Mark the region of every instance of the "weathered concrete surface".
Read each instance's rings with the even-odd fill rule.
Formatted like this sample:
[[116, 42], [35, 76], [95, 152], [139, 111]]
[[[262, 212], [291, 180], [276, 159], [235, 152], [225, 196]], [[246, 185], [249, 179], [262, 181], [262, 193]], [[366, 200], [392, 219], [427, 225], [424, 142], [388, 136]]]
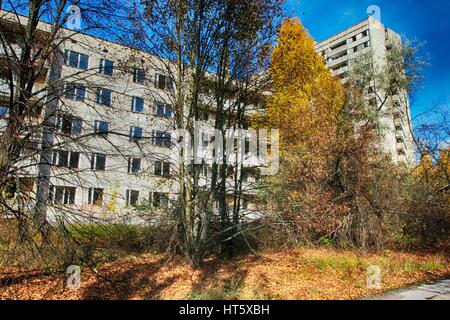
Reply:
[[450, 279], [444, 280], [434, 283], [421, 285], [405, 289], [398, 290], [390, 292], [382, 296], [373, 298], [370, 300], [450, 300]]

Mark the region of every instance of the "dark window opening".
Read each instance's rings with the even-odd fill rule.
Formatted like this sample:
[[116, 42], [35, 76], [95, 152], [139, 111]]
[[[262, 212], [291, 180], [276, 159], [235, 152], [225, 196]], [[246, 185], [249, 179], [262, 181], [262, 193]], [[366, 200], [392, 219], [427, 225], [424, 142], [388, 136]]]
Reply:
[[88, 199], [88, 204], [92, 205], [101, 206], [103, 202], [103, 194], [104, 190], [100, 188], [89, 188]]

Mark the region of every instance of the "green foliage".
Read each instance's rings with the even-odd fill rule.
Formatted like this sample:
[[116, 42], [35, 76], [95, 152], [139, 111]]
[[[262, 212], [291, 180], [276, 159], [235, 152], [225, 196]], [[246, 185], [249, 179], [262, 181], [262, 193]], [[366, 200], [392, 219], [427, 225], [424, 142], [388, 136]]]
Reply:
[[142, 252], [146, 250], [157, 250], [159, 238], [164, 232], [155, 227], [145, 226], [139, 226], [124, 224], [113, 224], [109, 225], [93, 224], [85, 224], [81, 225], [72, 225], [67, 227], [67, 231], [69, 232], [69, 237], [82, 244], [83, 250], [89, 250], [89, 248], [98, 248], [115, 250], [122, 250], [130, 253], [135, 252], [135, 253]]
[[328, 237], [321, 237], [319, 240], [319, 244], [323, 246], [332, 246], [334, 244], [333, 240]]

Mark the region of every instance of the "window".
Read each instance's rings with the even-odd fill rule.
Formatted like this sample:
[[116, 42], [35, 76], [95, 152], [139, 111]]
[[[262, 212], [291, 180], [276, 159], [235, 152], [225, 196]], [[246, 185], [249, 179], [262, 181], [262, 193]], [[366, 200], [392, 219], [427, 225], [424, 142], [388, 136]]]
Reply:
[[111, 98], [112, 94], [111, 90], [103, 88], [99, 88], [98, 87], [97, 92], [96, 102], [103, 105], [110, 106], [111, 104]]
[[138, 204], [139, 196], [139, 191], [131, 190], [127, 190], [126, 195], [126, 204], [129, 206], [135, 206]]
[[140, 84], [144, 84], [145, 78], [145, 70], [141, 68], [136, 68], [134, 69], [133, 78], [133, 82], [136, 83]]
[[142, 140], [143, 136], [143, 129], [138, 127], [131, 127], [130, 130], [130, 141], [133, 142], [138, 142]]
[[202, 176], [204, 177], [208, 177], [208, 175], [209, 169], [207, 165], [203, 165], [201, 171]]
[[132, 106], [131, 108], [133, 112], [135, 112], [142, 113], [144, 110], [144, 99], [139, 97], [133, 97], [132, 100]]
[[397, 138], [397, 143], [403, 143], [403, 139], [401, 138]]
[[343, 41], [339, 43], [335, 45], [334, 44], [331, 48], [330, 46], [330, 50], [335, 50], [347, 44], [347, 42], [345, 41]]
[[196, 116], [196, 120], [199, 121], [208, 121], [209, 119], [209, 112], [204, 111], [200, 111], [198, 115]]
[[23, 148], [21, 148], [20, 153], [21, 156], [26, 157], [31, 157], [38, 154], [39, 147], [39, 143], [38, 142], [30, 141], [26, 141], [28, 142], [24, 142]]
[[0, 118], [6, 118], [8, 116], [9, 112], [9, 107], [7, 106], [0, 106]]
[[154, 112], [155, 115], [160, 117], [164, 117], [171, 118], [173, 115], [173, 111], [172, 106], [164, 103], [159, 102], [156, 106]]
[[24, 194], [28, 195], [32, 193], [34, 188], [35, 182], [35, 180], [31, 178], [20, 178], [17, 180], [15, 179], [7, 181], [5, 184], [5, 191], [4, 196], [8, 199], [12, 199], [20, 195], [20, 194]]
[[130, 158], [128, 162], [128, 173], [133, 174], [138, 174], [141, 170], [141, 159], [139, 158]]
[[94, 153], [91, 158], [91, 170], [100, 171], [105, 171], [106, 167], [106, 155], [104, 154]]
[[158, 89], [165, 90], [173, 90], [173, 84], [172, 80], [168, 77], [164, 75], [158, 74], [156, 74], [155, 84]]
[[168, 207], [169, 203], [169, 195], [168, 193], [154, 192], [153, 194], [152, 201], [153, 199], [152, 203], [155, 208], [164, 207]]
[[202, 134], [202, 148], [206, 150], [207, 149], [208, 149], [210, 143], [209, 141], [209, 137], [206, 135]]
[[155, 163], [155, 175], [158, 176], [170, 176], [170, 164], [169, 162], [157, 161]]
[[395, 126], [395, 130], [398, 131], [402, 131], [402, 127], [400, 126]]
[[247, 197], [243, 197], [241, 201], [242, 201], [241, 208], [244, 210], [248, 210], [249, 206], [249, 199]]
[[113, 62], [109, 60], [103, 59], [101, 59], [100, 62], [99, 71], [100, 73], [108, 76], [112, 76], [113, 74]]
[[354, 48], [354, 51], [355, 53], [363, 50], [370, 47], [370, 41], [368, 41], [361, 44]]
[[81, 85], [70, 83], [66, 83], [65, 86], [64, 93], [64, 97], [67, 99], [78, 101], [84, 101], [85, 99], [86, 91], [86, 87]]
[[83, 120], [80, 118], [71, 115], [65, 114], [63, 115], [58, 115], [57, 118], [56, 123], [56, 127], [58, 131], [66, 134], [72, 134], [76, 135], [82, 133]]
[[68, 168], [77, 169], [79, 166], [79, 160], [80, 154], [79, 152], [75, 152], [62, 150], [58, 150], [53, 152], [52, 164], [55, 166]]
[[169, 133], [164, 132], [155, 130], [153, 130], [152, 135], [152, 142], [154, 145], [161, 146], [169, 147], [171, 143], [171, 134]]
[[212, 136], [205, 132], [202, 132], [201, 135], [201, 139], [202, 147], [204, 150], [208, 149], [208, 148], [213, 141], [214, 143], [215, 138], [216, 137]]
[[82, 133], [83, 120], [82, 119], [77, 117], [73, 117], [72, 120], [72, 134], [77, 135]]
[[92, 205], [101, 206], [103, 202], [103, 196], [104, 190], [100, 188], [89, 188], [88, 195], [88, 204]]
[[75, 199], [76, 189], [75, 187], [55, 186], [51, 186], [50, 191], [49, 198], [51, 203], [55, 204], [59, 204], [72, 205], [75, 203]]
[[88, 68], [89, 61], [89, 57], [87, 55], [81, 54], [77, 52], [69, 50], [65, 50], [65, 64], [71, 67], [87, 70]]
[[95, 134], [104, 135], [108, 135], [109, 131], [109, 123], [103, 121], [97, 120], [95, 120], [94, 127], [94, 132]]
[[239, 147], [243, 149], [244, 154], [246, 155], [250, 153], [250, 137], [243, 137], [243, 142], [241, 139], [239, 142]]
[[362, 37], [367, 37], [369, 33], [369, 30], [365, 30], [362, 34]]

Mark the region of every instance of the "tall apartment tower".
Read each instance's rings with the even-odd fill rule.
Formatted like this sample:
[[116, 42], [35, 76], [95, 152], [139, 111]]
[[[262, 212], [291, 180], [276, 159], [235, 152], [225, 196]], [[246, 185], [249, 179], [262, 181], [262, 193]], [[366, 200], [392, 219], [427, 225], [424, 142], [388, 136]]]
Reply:
[[[315, 44], [316, 51], [323, 56], [333, 75], [340, 78], [344, 84], [348, 81], [349, 72], [356, 57], [370, 50], [374, 54], [374, 68], [382, 68], [386, 61], [387, 52], [391, 49], [392, 44], [401, 43], [401, 38], [397, 33], [386, 27], [376, 19], [369, 17], [369, 18], [321, 42]], [[410, 119], [410, 106], [407, 91], [400, 92], [389, 100], [383, 107], [381, 111], [381, 122], [383, 129], [381, 133], [380, 147], [385, 152], [391, 155], [394, 162], [401, 163], [414, 164], [415, 160], [413, 142]], [[377, 85], [374, 81], [372, 89], [367, 96], [367, 100], [376, 106], [380, 106], [380, 102], [375, 99], [374, 93]]]

